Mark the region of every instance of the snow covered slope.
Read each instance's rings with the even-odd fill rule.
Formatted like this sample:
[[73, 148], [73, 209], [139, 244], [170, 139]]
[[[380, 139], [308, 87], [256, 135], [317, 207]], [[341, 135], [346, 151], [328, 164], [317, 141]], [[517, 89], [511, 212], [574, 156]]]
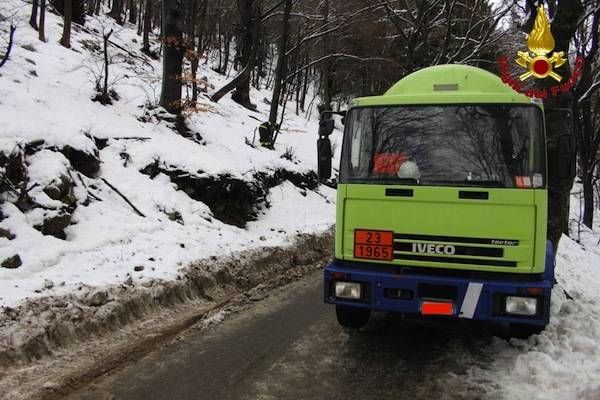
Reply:
[[[28, 298], [67, 293], [83, 285], [102, 286], [129, 281], [136, 285], [152, 279], [176, 280], [179, 270], [193, 261], [255, 247], [282, 244], [299, 232], [319, 232], [334, 224], [334, 190], [324, 186], [315, 187], [317, 114], [295, 116], [295, 103], [288, 104], [285, 121], [274, 151], [251, 145], [256, 127], [267, 118], [269, 92], [252, 90], [252, 99], [259, 111], [251, 112], [225, 97], [217, 104], [200, 99], [200, 111], [188, 115], [189, 138], [176, 133], [173, 121], [155, 107], [160, 93], [161, 63], [140, 53], [141, 41], [134, 26], [121, 27], [108, 18], [88, 18], [85, 28], [74, 26], [71, 50], [59, 46], [62, 18], [50, 13], [47, 17], [47, 43], [39, 42], [36, 33], [27, 23], [31, 5], [21, 0], [3, 0], [0, 5], [0, 34], [3, 38], [11, 20], [18, 24], [13, 51], [7, 64], [0, 71], [0, 154], [18, 161], [22, 154], [27, 171], [29, 195], [32, 201], [16, 206], [19, 188], [2, 192], [1, 227], [10, 233], [0, 238], [0, 261], [13, 258], [12, 267], [21, 263], [16, 269], [0, 268], [0, 306], [16, 306]], [[106, 107], [90, 99], [96, 94], [95, 80], [102, 66], [102, 33], [113, 29], [109, 80], [120, 99]], [[230, 79], [213, 72], [209, 64], [202, 65], [198, 75], [217, 89]], [[236, 199], [237, 193], [255, 197], [255, 204], [244, 204], [244, 198]], [[219, 209], [219, 196], [232, 198]], [[333, 141], [341, 142], [339, 130], [334, 131]], [[118, 192], [124, 195], [140, 213], [133, 209]], [[239, 212], [246, 214], [240, 222]], [[6, 167], [0, 174], [10, 173]]]

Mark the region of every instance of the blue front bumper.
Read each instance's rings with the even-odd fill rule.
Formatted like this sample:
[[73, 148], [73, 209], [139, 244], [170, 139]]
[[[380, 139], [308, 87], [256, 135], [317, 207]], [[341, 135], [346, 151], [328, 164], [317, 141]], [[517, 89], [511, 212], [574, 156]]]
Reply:
[[[377, 270], [363, 269], [354, 265], [350, 266], [340, 262], [333, 262], [325, 267], [324, 276], [324, 288], [325, 302], [341, 305], [373, 309], [374, 310], [420, 315], [422, 302], [426, 300], [451, 300], [453, 304], [453, 315], [445, 318], [462, 318], [475, 320], [524, 323], [534, 325], [546, 325], [549, 321], [551, 292], [553, 284], [553, 257], [551, 257], [552, 272], [547, 268], [547, 273], [535, 280], [514, 280], [496, 278], [492, 279], [480, 279], [440, 275], [444, 271], [434, 274], [422, 274], [411, 272], [392, 273], [381, 269]], [[535, 297], [538, 302], [538, 310], [535, 316], [518, 316], [505, 314], [505, 299], [508, 294], [525, 297]], [[335, 297], [334, 284], [335, 280], [358, 282], [362, 284], [363, 297], [359, 300], [340, 299]]]

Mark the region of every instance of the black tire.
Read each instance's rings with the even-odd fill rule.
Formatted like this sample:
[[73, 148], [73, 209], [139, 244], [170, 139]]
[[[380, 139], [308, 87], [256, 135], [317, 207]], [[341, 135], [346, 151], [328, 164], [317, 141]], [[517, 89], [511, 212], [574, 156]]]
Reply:
[[521, 339], [526, 339], [535, 334], [541, 333], [545, 328], [545, 326], [534, 325], [519, 323], [511, 323], [509, 329], [509, 333], [510, 337]]
[[366, 325], [370, 317], [371, 309], [336, 305], [336, 313], [337, 319], [339, 324], [344, 327], [358, 329]]

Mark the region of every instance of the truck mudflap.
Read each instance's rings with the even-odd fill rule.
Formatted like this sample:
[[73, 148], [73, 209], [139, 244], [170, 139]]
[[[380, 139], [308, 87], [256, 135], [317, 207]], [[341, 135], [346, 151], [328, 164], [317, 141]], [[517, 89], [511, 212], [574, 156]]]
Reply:
[[502, 277], [497, 274], [492, 278], [480, 279], [469, 277], [443, 275], [443, 270], [435, 274], [415, 272], [413, 268], [409, 273], [396, 268], [395, 272], [386, 271], [384, 266], [375, 270], [347, 265], [342, 262], [336, 261], [326, 266], [324, 272], [324, 292], [325, 302], [339, 305], [418, 315], [423, 317], [452, 318], [515, 323], [545, 326], [549, 321], [551, 293], [554, 282], [554, 259], [550, 245], [547, 251], [546, 271], [541, 275], [527, 279], [511, 276]]

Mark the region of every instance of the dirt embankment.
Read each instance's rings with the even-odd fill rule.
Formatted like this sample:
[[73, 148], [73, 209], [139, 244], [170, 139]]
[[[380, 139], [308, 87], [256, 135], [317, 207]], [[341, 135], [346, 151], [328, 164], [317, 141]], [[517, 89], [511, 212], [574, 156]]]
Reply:
[[[331, 258], [333, 251], [334, 236], [331, 230], [317, 235], [304, 234], [295, 236], [287, 246], [244, 251], [222, 259], [211, 259], [199, 261], [182, 270], [178, 280], [170, 282], [155, 281], [145, 287], [126, 283], [108, 288], [84, 288], [67, 296], [43, 298], [32, 300], [15, 309], [5, 309], [0, 316], [0, 386], [12, 371], [37, 363], [42, 359], [86, 342], [105, 337], [145, 321], [159, 316], [164, 327], [163, 333], [179, 325], [181, 329], [200, 320], [210, 308], [223, 303], [233, 296], [258, 286], [277, 276], [285, 276], [290, 279], [308, 268], [317, 268]], [[182, 323], [181, 318], [168, 316], [169, 310], [176, 310], [179, 316], [188, 315], [188, 320]], [[160, 329], [152, 335], [161, 335]]]

